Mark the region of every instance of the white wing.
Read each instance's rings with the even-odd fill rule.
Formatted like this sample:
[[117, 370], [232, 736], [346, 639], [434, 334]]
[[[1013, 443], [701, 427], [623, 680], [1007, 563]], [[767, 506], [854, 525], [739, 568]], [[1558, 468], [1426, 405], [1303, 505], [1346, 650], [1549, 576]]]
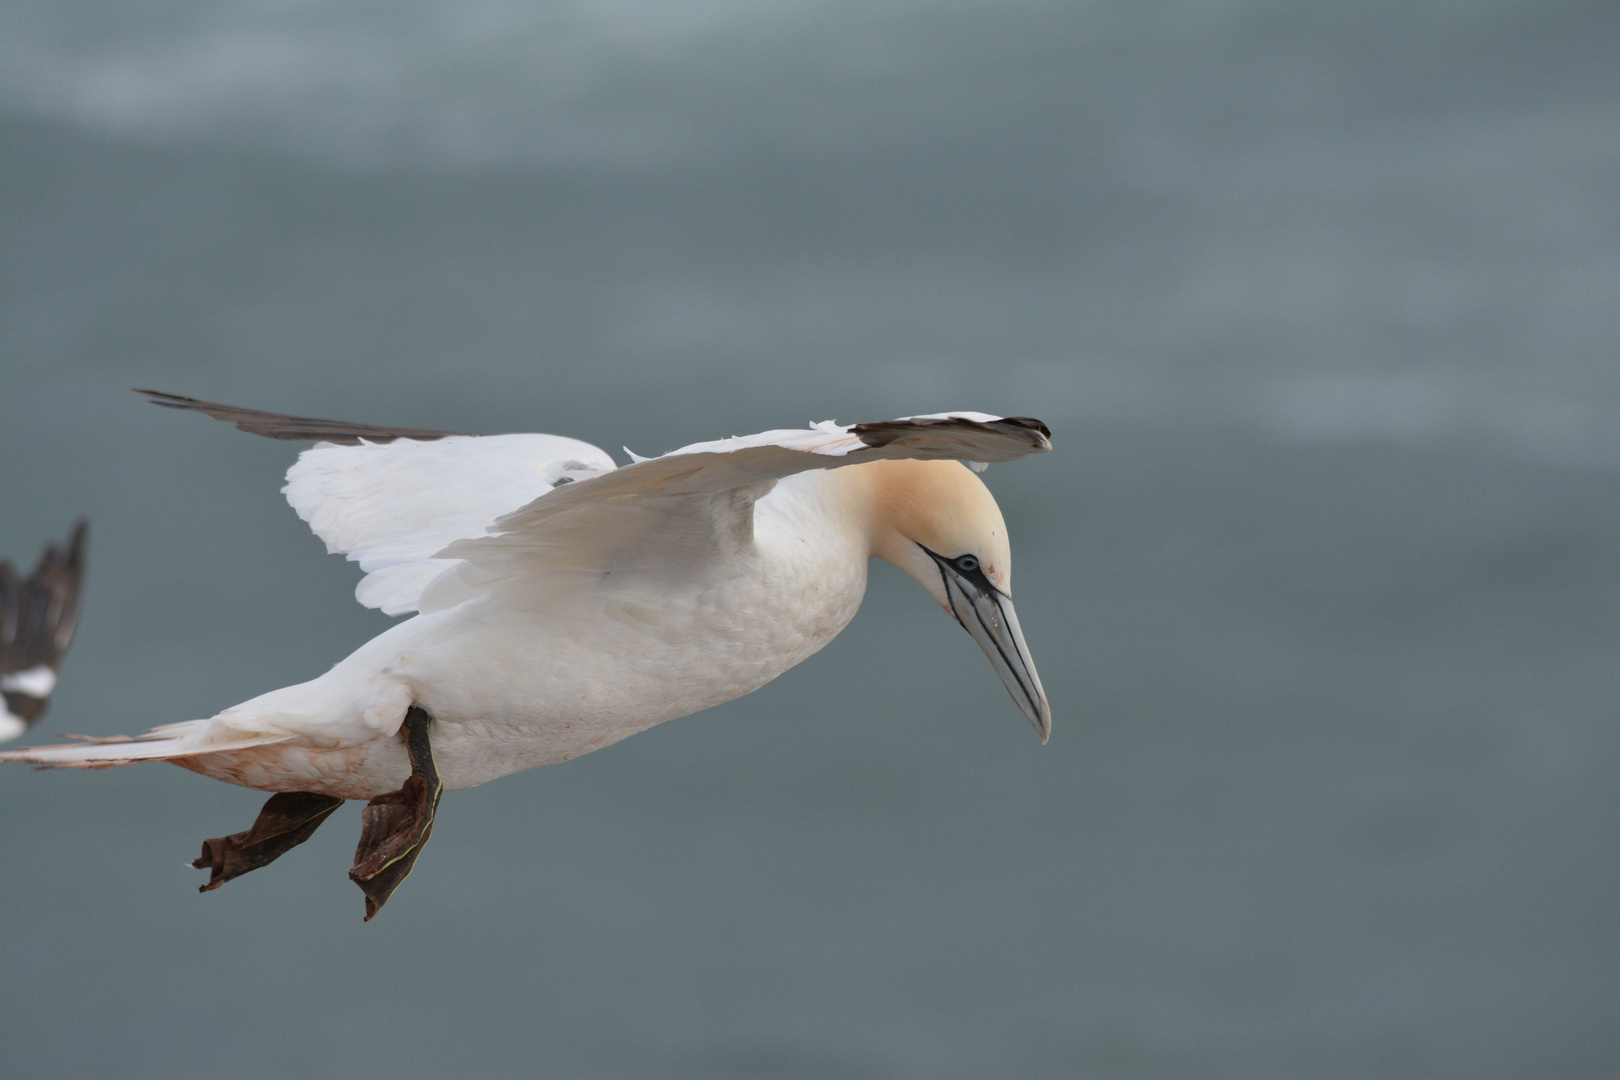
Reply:
[[433, 556], [455, 540], [481, 536], [499, 518], [563, 484], [612, 471], [615, 463], [600, 449], [577, 440], [537, 433], [494, 436], [452, 436], [434, 441], [397, 440], [389, 443], [346, 446], [324, 443], [302, 453], [288, 473], [283, 491], [292, 507], [333, 552], [344, 554], [367, 574], [355, 590], [359, 602], [394, 616], [414, 611], [424, 587], [454, 562]]
[[604, 573], [701, 575], [704, 565], [752, 541], [752, 505], [781, 478], [799, 472], [894, 458], [955, 459], [977, 463], [1009, 461], [1051, 449], [1049, 430], [1037, 420], [961, 412], [845, 426], [825, 421], [806, 430], [781, 430], [693, 445], [548, 492], [495, 522], [486, 537], [458, 540], [436, 554], [440, 560], [460, 560], [420, 596], [421, 611], [444, 609], [476, 595], [504, 595], [516, 603], [545, 605], [555, 589], [565, 592]]
[[290, 468], [283, 492], [295, 510], [334, 553], [344, 553], [367, 573], [355, 591], [360, 602], [395, 616], [414, 611], [423, 588], [452, 562], [434, 558], [435, 553], [455, 540], [483, 535], [488, 525], [558, 485], [614, 470], [613, 460], [600, 449], [577, 440], [547, 435], [476, 436], [444, 431], [383, 426], [296, 416], [215, 403], [151, 390], [138, 390], [156, 405], [205, 414], [251, 433], [281, 440], [318, 442]]

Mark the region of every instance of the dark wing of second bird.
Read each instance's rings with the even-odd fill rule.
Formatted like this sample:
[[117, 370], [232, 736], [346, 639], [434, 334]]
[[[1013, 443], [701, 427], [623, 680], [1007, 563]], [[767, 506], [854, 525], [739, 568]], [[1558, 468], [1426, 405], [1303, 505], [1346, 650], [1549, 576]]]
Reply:
[[54, 677], [72, 640], [79, 614], [89, 524], [79, 521], [65, 544], [49, 543], [31, 573], [25, 578], [8, 561], [0, 560], [0, 691], [6, 713], [30, 726], [44, 713]]

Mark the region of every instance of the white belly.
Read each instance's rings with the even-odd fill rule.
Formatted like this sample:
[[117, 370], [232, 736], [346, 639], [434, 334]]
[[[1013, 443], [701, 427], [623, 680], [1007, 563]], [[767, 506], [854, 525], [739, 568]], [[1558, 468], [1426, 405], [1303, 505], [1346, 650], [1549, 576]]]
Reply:
[[526, 626], [501, 625], [401, 657], [400, 674], [414, 688], [416, 702], [434, 717], [431, 743], [447, 788], [471, 787], [513, 772], [563, 761], [610, 744], [663, 721], [688, 715], [752, 692], [826, 645], [853, 618], [864, 590], [864, 563], [858, 572], [818, 592], [815, 603], [787, 603], [778, 591], [756, 582], [662, 602], [642, 597], [609, 596], [591, 612], [562, 611]]

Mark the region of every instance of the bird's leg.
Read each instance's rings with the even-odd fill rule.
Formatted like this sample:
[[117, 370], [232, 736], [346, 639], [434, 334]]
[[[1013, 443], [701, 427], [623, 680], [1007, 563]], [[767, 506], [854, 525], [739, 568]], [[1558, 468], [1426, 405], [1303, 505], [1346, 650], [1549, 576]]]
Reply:
[[211, 879], [198, 890], [209, 891], [236, 877], [266, 865], [310, 838], [319, 826], [344, 800], [336, 797], [308, 792], [288, 792], [273, 795], [264, 805], [253, 826], [247, 831], [203, 841], [201, 856], [192, 863], [193, 868], [211, 870]]
[[366, 895], [366, 922], [374, 917], [410, 871], [431, 834], [434, 817], [443, 788], [435, 766], [429, 740], [430, 714], [414, 705], [407, 712], [403, 727], [412, 770], [400, 791], [376, 797], [363, 809], [362, 831], [350, 877]]

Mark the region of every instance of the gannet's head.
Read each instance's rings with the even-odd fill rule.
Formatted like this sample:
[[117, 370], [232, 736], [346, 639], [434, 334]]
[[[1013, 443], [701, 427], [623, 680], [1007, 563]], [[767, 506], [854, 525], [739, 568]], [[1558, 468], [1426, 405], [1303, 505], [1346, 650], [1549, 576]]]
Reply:
[[1014, 699], [1045, 742], [1050, 735], [1050, 709], [1010, 599], [1011, 578], [1010, 549], [1004, 519], [988, 489], [968, 468], [955, 461], [894, 460], [873, 462], [858, 468], [872, 492], [872, 554], [893, 564], [914, 578], [967, 630], [984, 651]]

